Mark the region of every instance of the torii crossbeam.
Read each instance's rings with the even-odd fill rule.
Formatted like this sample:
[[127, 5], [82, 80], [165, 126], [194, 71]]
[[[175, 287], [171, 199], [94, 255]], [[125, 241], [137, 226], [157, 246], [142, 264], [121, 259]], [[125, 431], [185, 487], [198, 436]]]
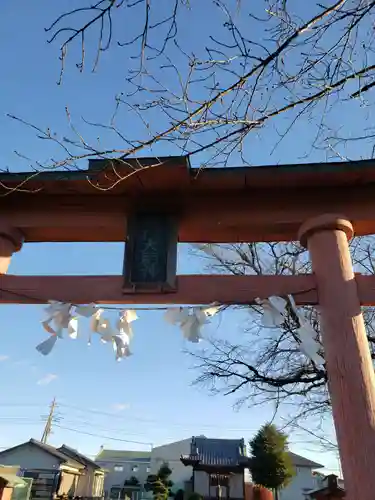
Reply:
[[[257, 297], [292, 294], [297, 304], [320, 305], [323, 343], [333, 412], [347, 492], [350, 500], [375, 500], [375, 377], [360, 305], [375, 305], [375, 276], [354, 275], [348, 244], [354, 229], [357, 236], [375, 234], [375, 161], [288, 166], [191, 170], [186, 158], [149, 158], [133, 160], [91, 161], [88, 171], [29, 174], [0, 174], [0, 303], [40, 303], [51, 299], [78, 304], [91, 302], [104, 303], [207, 304], [215, 301], [225, 304], [250, 304]], [[314, 274], [293, 276], [175, 276], [176, 242], [205, 243], [298, 240], [309, 249]], [[20, 250], [24, 242], [127, 242], [124, 276], [18, 276], [6, 275], [12, 254]]]

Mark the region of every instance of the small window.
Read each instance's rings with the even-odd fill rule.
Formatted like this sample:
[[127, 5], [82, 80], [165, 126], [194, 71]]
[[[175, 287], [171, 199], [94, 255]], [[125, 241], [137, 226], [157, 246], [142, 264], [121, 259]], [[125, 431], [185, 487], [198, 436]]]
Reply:
[[123, 470], [123, 466], [119, 465], [115, 465], [114, 467], [114, 471], [117, 472], [123, 472], [124, 468]]
[[149, 473], [151, 472], [151, 468], [149, 465], [146, 469], [146, 472]]
[[137, 466], [139, 465], [136, 465], [132, 467], [132, 472], [138, 472], [139, 467]]

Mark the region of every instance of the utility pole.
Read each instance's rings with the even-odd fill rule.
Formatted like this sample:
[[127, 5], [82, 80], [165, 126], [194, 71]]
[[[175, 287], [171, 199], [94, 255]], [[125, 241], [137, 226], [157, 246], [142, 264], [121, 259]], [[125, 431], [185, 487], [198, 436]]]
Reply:
[[56, 407], [56, 398], [54, 398], [50, 406], [50, 410], [45, 426], [41, 440], [41, 443], [47, 444], [47, 442], [48, 438], [51, 433], [54, 414]]

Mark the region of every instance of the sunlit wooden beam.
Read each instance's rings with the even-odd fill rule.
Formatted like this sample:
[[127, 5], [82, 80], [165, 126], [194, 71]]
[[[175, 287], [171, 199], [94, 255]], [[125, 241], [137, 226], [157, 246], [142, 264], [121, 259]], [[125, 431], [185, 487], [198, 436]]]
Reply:
[[314, 275], [283, 276], [244, 276], [222, 275], [178, 275], [178, 291], [169, 293], [123, 293], [123, 276], [28, 276], [4, 275], [0, 278], [0, 304], [10, 303], [29, 304], [45, 303], [49, 300], [55, 300], [77, 304], [82, 304], [94, 302], [101, 304], [193, 304], [207, 304], [215, 302], [222, 304], [252, 304], [257, 297], [264, 298], [273, 295], [282, 295], [293, 294], [297, 304], [308, 304], [313, 305], [317, 303], [317, 295], [315, 287]]
[[[299, 228], [307, 220], [323, 213], [337, 213], [345, 215], [353, 224], [356, 235], [375, 234], [375, 201], [374, 192], [375, 176], [374, 161], [370, 161], [264, 167], [189, 170], [187, 159], [176, 158], [154, 163], [158, 167], [139, 169], [137, 165], [120, 164], [115, 172], [111, 166], [104, 170], [90, 169], [86, 172], [51, 172], [29, 178], [31, 173], [17, 174], [0, 173], [0, 213], [10, 226], [22, 230], [26, 242], [93, 242], [100, 241], [123, 242], [126, 237], [126, 223], [129, 215], [140, 210], [167, 212], [178, 219], [180, 242], [211, 243], [296, 240]], [[134, 173], [123, 182], [116, 183], [120, 170], [124, 175]], [[95, 184], [91, 177], [96, 171]], [[22, 190], [16, 189], [21, 184]]]

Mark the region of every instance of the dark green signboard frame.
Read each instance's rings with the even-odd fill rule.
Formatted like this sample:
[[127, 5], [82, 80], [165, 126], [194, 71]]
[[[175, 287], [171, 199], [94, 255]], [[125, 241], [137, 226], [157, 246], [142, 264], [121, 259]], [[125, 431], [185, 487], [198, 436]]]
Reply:
[[167, 214], [149, 213], [136, 213], [128, 218], [127, 237], [125, 250], [124, 273], [124, 289], [130, 289], [140, 291], [172, 291], [176, 289], [177, 254], [178, 234], [178, 226], [176, 218]]

